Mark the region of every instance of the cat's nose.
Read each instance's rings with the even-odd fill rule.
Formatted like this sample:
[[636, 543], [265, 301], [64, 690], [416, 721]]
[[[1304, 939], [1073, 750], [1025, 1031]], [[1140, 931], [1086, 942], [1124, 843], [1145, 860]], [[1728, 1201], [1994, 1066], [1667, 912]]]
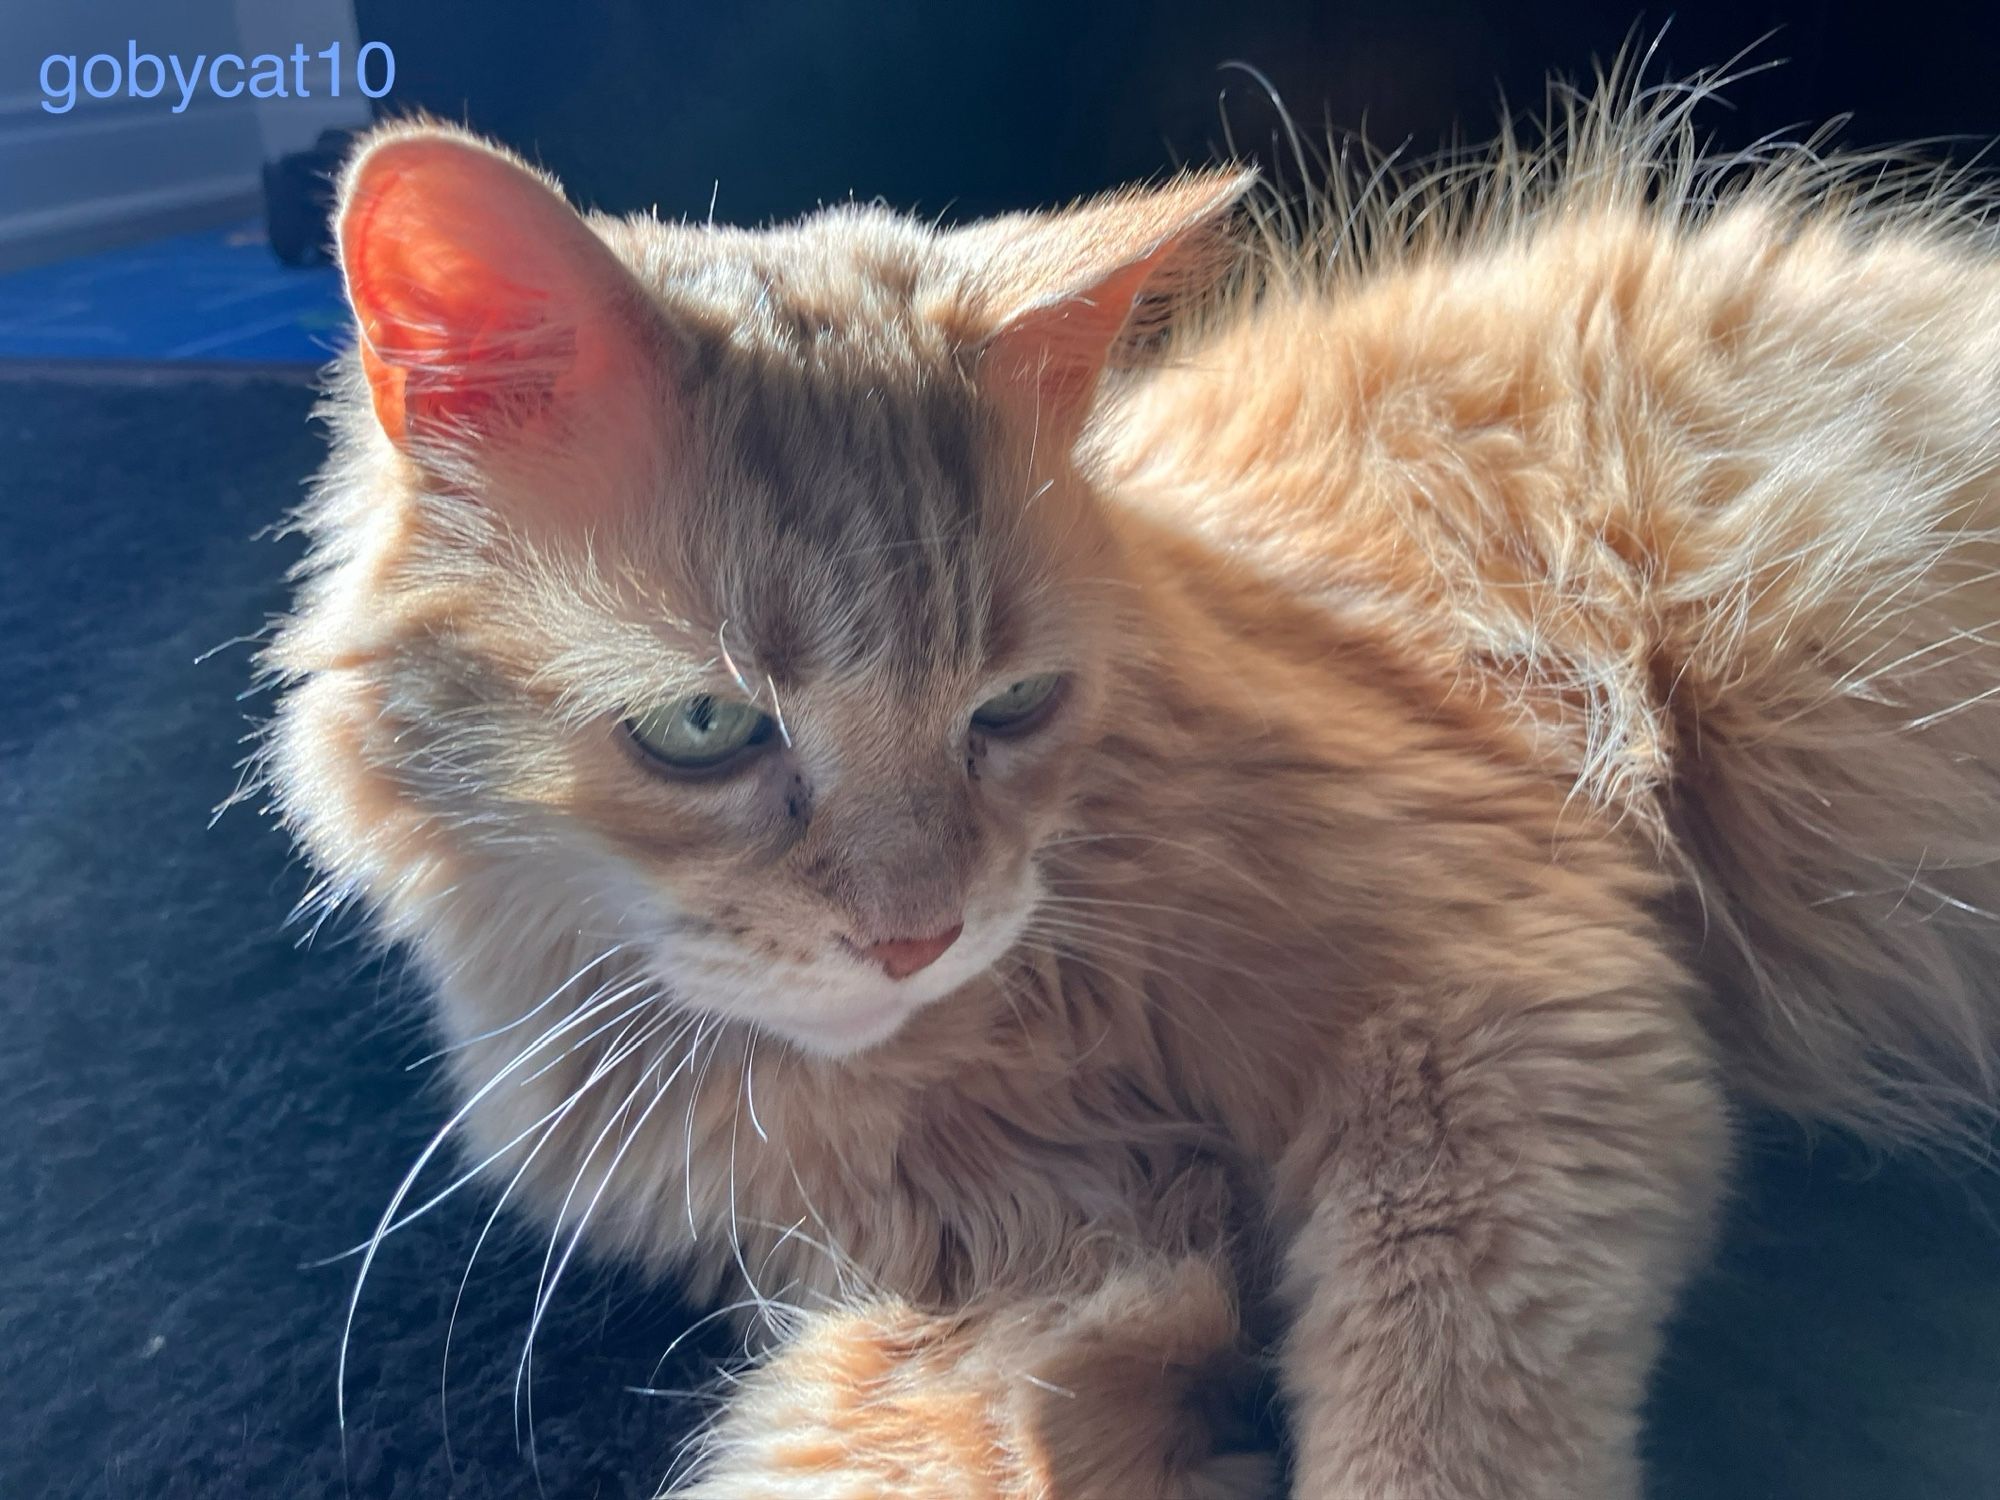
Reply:
[[927, 968], [939, 959], [959, 937], [963, 929], [962, 920], [931, 936], [919, 938], [896, 938], [870, 944], [861, 950], [869, 959], [875, 960], [890, 978], [900, 980]]

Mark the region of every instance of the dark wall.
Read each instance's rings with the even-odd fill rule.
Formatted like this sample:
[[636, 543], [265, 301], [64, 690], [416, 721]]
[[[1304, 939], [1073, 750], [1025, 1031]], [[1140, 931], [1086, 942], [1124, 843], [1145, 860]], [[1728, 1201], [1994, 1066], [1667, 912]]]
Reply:
[[1549, 71], [1583, 78], [1634, 34], [1659, 39], [1652, 78], [1681, 77], [1751, 49], [1749, 61], [1784, 64], [1738, 83], [1706, 120], [1727, 145], [1853, 113], [1843, 138], [1859, 145], [2000, 134], [1990, 59], [2000, 26], [1989, 6], [1781, 0], [1685, 5], [1668, 23], [1615, 0], [1400, 0], [1152, 0], [612, 0], [570, 9], [535, 0], [358, 0], [361, 37], [390, 43], [399, 69], [390, 103], [468, 120], [542, 160], [586, 203], [621, 211], [657, 204], [665, 216], [703, 216], [718, 185], [717, 216], [740, 223], [791, 215], [851, 194], [956, 217], [1065, 198], [1219, 150], [1225, 110], [1240, 146], [1268, 157], [1275, 116], [1253, 82], [1218, 65], [1239, 58], [1266, 73], [1309, 133], [1366, 126], [1372, 140], [1425, 153], [1457, 127], [1472, 140], [1490, 135], [1501, 105], [1538, 110]]

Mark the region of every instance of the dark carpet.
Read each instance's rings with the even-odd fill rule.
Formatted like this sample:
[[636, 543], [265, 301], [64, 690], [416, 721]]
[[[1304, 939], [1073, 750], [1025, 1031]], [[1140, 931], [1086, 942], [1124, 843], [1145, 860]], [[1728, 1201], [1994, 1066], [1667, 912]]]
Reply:
[[[258, 627], [279, 604], [295, 544], [256, 537], [291, 504], [319, 452], [306, 390], [281, 384], [192, 382], [110, 387], [0, 380], [0, 1469], [0, 1497], [516, 1496], [565, 1496], [647, 1496], [692, 1415], [688, 1402], [636, 1391], [698, 1384], [727, 1341], [712, 1338], [655, 1367], [690, 1315], [670, 1293], [603, 1269], [569, 1276], [535, 1345], [532, 1444], [513, 1392], [543, 1245], [525, 1232], [488, 1245], [470, 1282], [443, 1379], [444, 1336], [466, 1258], [488, 1205], [467, 1192], [390, 1241], [371, 1276], [354, 1332], [345, 1453], [335, 1419], [334, 1368], [354, 1262], [308, 1268], [362, 1238], [445, 1109], [425, 1071], [418, 1007], [395, 977], [331, 934], [306, 950], [280, 925], [306, 878], [254, 810], [208, 818], [230, 790], [248, 721], [246, 648], [195, 658]], [[1721, 1257], [1680, 1318], [1653, 1407], [1654, 1494], [1667, 1500], [1983, 1500], [2000, 1492], [2000, 1178], [1899, 1163], [1872, 1170], [1856, 1152], [1769, 1133], [1746, 1178]]]

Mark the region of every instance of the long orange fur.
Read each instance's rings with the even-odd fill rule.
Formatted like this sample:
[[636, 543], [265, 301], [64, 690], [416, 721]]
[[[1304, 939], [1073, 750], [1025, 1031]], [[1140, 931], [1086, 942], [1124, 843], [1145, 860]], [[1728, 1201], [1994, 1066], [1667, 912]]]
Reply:
[[[332, 903], [363, 901], [433, 980], [469, 1155], [572, 1247], [631, 1256], [743, 1311], [769, 1341], [680, 1480], [687, 1497], [1250, 1497], [1277, 1483], [1240, 1417], [1259, 1360], [1275, 1361], [1295, 1450], [1292, 1493], [1331, 1500], [1636, 1497], [1636, 1415], [1666, 1309], [1703, 1249], [1729, 1163], [1729, 1092], [1896, 1140], [1962, 1129], [1991, 1109], [1999, 1009], [2000, 270], [1967, 191], [1782, 152], [1756, 163], [1705, 163], [1679, 96], [1636, 106], [1617, 90], [1578, 108], [1555, 144], [1323, 210], [1302, 232], [1264, 217], [1230, 270], [1221, 215], [1243, 184], [1219, 175], [954, 233], [851, 208], [764, 233], [591, 218], [555, 274], [585, 310], [470, 400], [475, 357], [414, 313], [335, 380], [336, 449], [304, 518], [314, 558], [267, 661], [286, 686], [263, 766]], [[785, 747], [734, 792], [662, 784], [619, 744], [620, 717], [693, 689], [749, 694], [784, 717]], [[840, 924], [935, 922], [962, 907], [966, 970], [854, 1049], [800, 1044], [848, 1002]], [[436, 126], [376, 134], [346, 177], [347, 264], [365, 314], [384, 298], [354, 217], [392, 168], [495, 176], [497, 199], [553, 192], [496, 152]], [[1053, 727], [1018, 748], [968, 743], [963, 716], [993, 679], [1033, 666], [1071, 679]], [[1110, 342], [1142, 290], [1146, 336]]]

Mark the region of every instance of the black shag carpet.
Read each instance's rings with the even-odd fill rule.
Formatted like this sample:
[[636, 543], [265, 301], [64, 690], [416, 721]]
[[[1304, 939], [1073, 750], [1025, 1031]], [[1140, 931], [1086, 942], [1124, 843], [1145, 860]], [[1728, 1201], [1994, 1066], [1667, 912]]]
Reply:
[[[688, 1400], [639, 1391], [699, 1384], [729, 1343], [706, 1337], [655, 1365], [693, 1315], [671, 1294], [610, 1270], [571, 1271], [537, 1339], [530, 1424], [514, 1383], [544, 1246], [526, 1230], [490, 1240], [469, 1283], [444, 1380], [444, 1331], [487, 1201], [465, 1192], [389, 1242], [371, 1275], [352, 1339], [345, 1452], [335, 1417], [335, 1365], [355, 1261], [311, 1265], [362, 1239], [446, 1108], [426, 1069], [419, 1007], [393, 975], [332, 933], [305, 950], [282, 924], [306, 877], [253, 809], [208, 819], [230, 790], [250, 719], [247, 648], [205, 651], [255, 630], [281, 603], [295, 544], [256, 537], [293, 503], [320, 450], [305, 389], [273, 382], [93, 386], [7, 378], [0, 392], [0, 1497], [534, 1496], [648, 1496], [695, 1412]], [[1717, 1268], [1697, 1287], [1675, 1329], [1652, 1409], [1653, 1494], [1670, 1500], [1984, 1500], [2000, 1483], [2000, 1177], [1900, 1163], [1873, 1168], [1856, 1152], [1770, 1132], [1754, 1153]]]

